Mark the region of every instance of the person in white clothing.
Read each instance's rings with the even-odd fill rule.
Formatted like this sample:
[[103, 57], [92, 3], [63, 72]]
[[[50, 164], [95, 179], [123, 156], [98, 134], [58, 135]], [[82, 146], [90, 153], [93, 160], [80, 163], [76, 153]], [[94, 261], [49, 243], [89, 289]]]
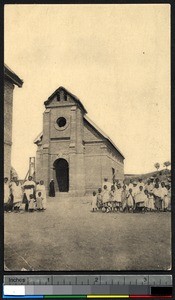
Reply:
[[154, 211], [155, 209], [154, 196], [152, 192], [148, 192], [148, 210], [150, 211]]
[[143, 209], [147, 204], [147, 196], [144, 191], [143, 188], [143, 186], [141, 186], [140, 185], [139, 190], [134, 196], [135, 204], [135, 211], [139, 211]]
[[160, 191], [160, 196], [162, 200], [162, 210], [165, 211], [166, 211], [168, 207], [167, 203], [167, 199], [168, 191], [166, 187], [165, 188], [165, 183], [163, 182], [161, 182]]
[[33, 180], [32, 176], [30, 176], [29, 175], [28, 180], [25, 181], [22, 186], [24, 190], [24, 192], [26, 196], [28, 201], [30, 200], [30, 196], [31, 194], [34, 195], [36, 185], [34, 181]]
[[144, 191], [145, 185], [143, 181], [142, 178], [140, 178], [137, 185], [138, 187], [142, 186], [143, 188]]
[[31, 200], [30, 195], [33, 195], [33, 197], [35, 193], [35, 189], [36, 185], [34, 181], [33, 180], [32, 176], [29, 176], [28, 179], [29, 180], [27, 180], [23, 183], [22, 187], [24, 191], [25, 203], [24, 201], [25, 205], [25, 211], [28, 211], [29, 204], [29, 200], [31, 203], [30, 198]]
[[46, 190], [44, 183], [44, 182], [42, 179], [40, 182], [36, 187], [36, 197], [38, 197], [38, 193], [41, 192], [41, 197], [43, 198], [42, 203], [44, 211], [47, 207], [47, 203]]
[[137, 182], [133, 182], [132, 194], [135, 199], [135, 196], [140, 192], [139, 187], [138, 188]]
[[127, 196], [127, 206], [126, 207], [128, 212], [133, 212], [134, 206], [134, 199], [132, 193], [132, 189], [130, 188], [128, 192], [126, 198]]
[[168, 206], [167, 207], [166, 211], [171, 211], [171, 188], [170, 184], [167, 184], [166, 186], [168, 193], [166, 199], [167, 202], [166, 202]]
[[131, 179], [128, 186], [128, 192], [129, 190], [129, 189], [133, 189], [133, 180]]
[[147, 193], [152, 193], [152, 192], [154, 188], [154, 186], [150, 178], [149, 180], [148, 178], [146, 186], [145, 185], [145, 189], [149, 192]]
[[107, 190], [110, 191], [111, 189], [112, 184], [108, 181], [108, 178], [104, 178], [103, 187], [103, 191], [104, 189], [105, 184], [107, 186]]
[[11, 184], [10, 191], [11, 189], [11, 193], [13, 200], [13, 204], [14, 210], [15, 212], [19, 212], [20, 206], [22, 202], [23, 193], [22, 190], [21, 184], [16, 178]]
[[92, 200], [91, 204], [92, 208], [92, 212], [98, 211], [97, 210], [97, 196], [95, 191], [93, 191]]
[[105, 211], [108, 212], [109, 211], [108, 207], [109, 197], [109, 190], [107, 189], [107, 185], [104, 185], [104, 188], [102, 196], [103, 198], [103, 204], [102, 211], [105, 212]]
[[122, 188], [120, 184], [118, 183], [116, 188], [114, 192], [114, 196], [115, 208], [116, 211], [120, 210], [122, 206]]
[[155, 203], [155, 207], [158, 213], [162, 208], [162, 200], [161, 196], [162, 197], [160, 188], [158, 183], [156, 183], [154, 188], [153, 191]]

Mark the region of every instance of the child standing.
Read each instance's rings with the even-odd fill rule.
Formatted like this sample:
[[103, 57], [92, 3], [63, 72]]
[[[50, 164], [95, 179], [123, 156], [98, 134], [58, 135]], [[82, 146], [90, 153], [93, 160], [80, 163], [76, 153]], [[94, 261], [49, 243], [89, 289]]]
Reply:
[[133, 211], [134, 203], [134, 201], [132, 193], [132, 189], [130, 188], [128, 193], [127, 196], [127, 209], [129, 212]]
[[97, 198], [97, 208], [100, 209], [101, 209], [103, 205], [103, 201], [102, 190], [101, 188], [98, 189]]
[[148, 206], [150, 212], [151, 210], [151, 212], [155, 210], [154, 200], [154, 196], [152, 192], [148, 193], [148, 199], [149, 205]]
[[39, 211], [43, 211], [43, 205], [42, 201], [43, 203], [43, 198], [40, 191], [39, 193], [38, 191], [36, 199], [37, 205], [37, 210]]
[[118, 182], [117, 187], [115, 190], [114, 194], [115, 208], [116, 211], [119, 211], [122, 206], [121, 197], [122, 189], [120, 184]]
[[29, 212], [33, 212], [34, 211], [35, 203], [33, 194], [30, 194], [29, 197], [29, 204], [28, 208]]
[[91, 206], [92, 204], [92, 212], [95, 212], [97, 209], [97, 198], [96, 193], [97, 192], [93, 191], [92, 201]]
[[109, 193], [109, 201], [108, 205], [110, 209], [110, 210], [114, 212], [114, 201], [115, 187], [113, 184], [111, 187], [111, 189]]
[[123, 189], [121, 193], [121, 197], [122, 207], [123, 212], [126, 212], [127, 204], [127, 195], [128, 193], [126, 189], [126, 185], [123, 185]]
[[109, 192], [107, 188], [107, 185], [104, 185], [103, 198], [103, 207], [107, 213], [109, 211], [108, 206], [109, 196]]

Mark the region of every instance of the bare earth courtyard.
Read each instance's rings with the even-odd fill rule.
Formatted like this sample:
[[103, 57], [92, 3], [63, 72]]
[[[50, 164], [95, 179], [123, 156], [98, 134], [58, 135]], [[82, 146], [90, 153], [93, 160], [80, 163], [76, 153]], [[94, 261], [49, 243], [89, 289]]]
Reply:
[[171, 268], [171, 213], [167, 212], [138, 214], [126, 213], [113, 213], [91, 212], [90, 202], [87, 197], [81, 198], [67, 198], [61, 199], [57, 197], [55, 198], [48, 198], [48, 209], [44, 212], [24, 213], [22, 214], [8, 213], [4, 215], [5, 229], [5, 261], [8, 268], [12, 270], [20, 270], [23, 268], [29, 270], [31, 266], [35, 270], [138, 270], [166, 270]]

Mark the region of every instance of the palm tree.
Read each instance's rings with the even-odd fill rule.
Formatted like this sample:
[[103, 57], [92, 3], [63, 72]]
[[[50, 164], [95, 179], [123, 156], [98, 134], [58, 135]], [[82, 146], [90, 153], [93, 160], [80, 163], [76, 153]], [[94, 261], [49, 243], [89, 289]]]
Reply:
[[160, 167], [160, 164], [159, 163], [155, 163], [154, 166], [157, 170], [157, 172]]
[[170, 161], [166, 161], [166, 163], [165, 161], [163, 165], [166, 169], [171, 165]]

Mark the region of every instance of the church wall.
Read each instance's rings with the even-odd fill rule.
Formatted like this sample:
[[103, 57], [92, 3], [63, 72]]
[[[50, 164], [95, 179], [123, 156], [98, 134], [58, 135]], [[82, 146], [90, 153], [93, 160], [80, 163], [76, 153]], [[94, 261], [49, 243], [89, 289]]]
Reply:
[[14, 86], [12, 83], [5, 79], [4, 82], [4, 176], [9, 178], [10, 180], [11, 159], [11, 155], [12, 137], [12, 120], [13, 100], [13, 92]]
[[118, 151], [113, 151], [110, 147], [106, 147], [105, 151], [106, 153], [106, 157], [105, 162], [106, 166], [103, 169], [103, 180], [106, 176], [111, 183], [112, 183], [112, 176], [113, 178], [112, 167], [115, 171], [115, 178], [118, 179], [124, 179], [124, 168], [123, 159], [119, 153], [116, 152]]
[[85, 157], [85, 162], [86, 184], [86, 192], [91, 193], [94, 189], [96, 190], [102, 186], [103, 181], [106, 176], [112, 184], [113, 175], [112, 168], [116, 171], [116, 178], [122, 179], [124, 176], [124, 168], [123, 159], [121, 155], [111, 146], [96, 133], [95, 133], [93, 129], [85, 123], [84, 130]]
[[86, 193], [92, 193], [94, 189], [96, 192], [101, 185], [101, 159], [102, 157], [98, 154], [94, 156], [93, 154], [91, 155], [86, 155], [85, 158], [85, 175], [86, 189]]
[[40, 146], [37, 147], [36, 156], [36, 172], [35, 177], [37, 182], [38, 181], [43, 180], [43, 163], [42, 159], [43, 159], [42, 147]]

